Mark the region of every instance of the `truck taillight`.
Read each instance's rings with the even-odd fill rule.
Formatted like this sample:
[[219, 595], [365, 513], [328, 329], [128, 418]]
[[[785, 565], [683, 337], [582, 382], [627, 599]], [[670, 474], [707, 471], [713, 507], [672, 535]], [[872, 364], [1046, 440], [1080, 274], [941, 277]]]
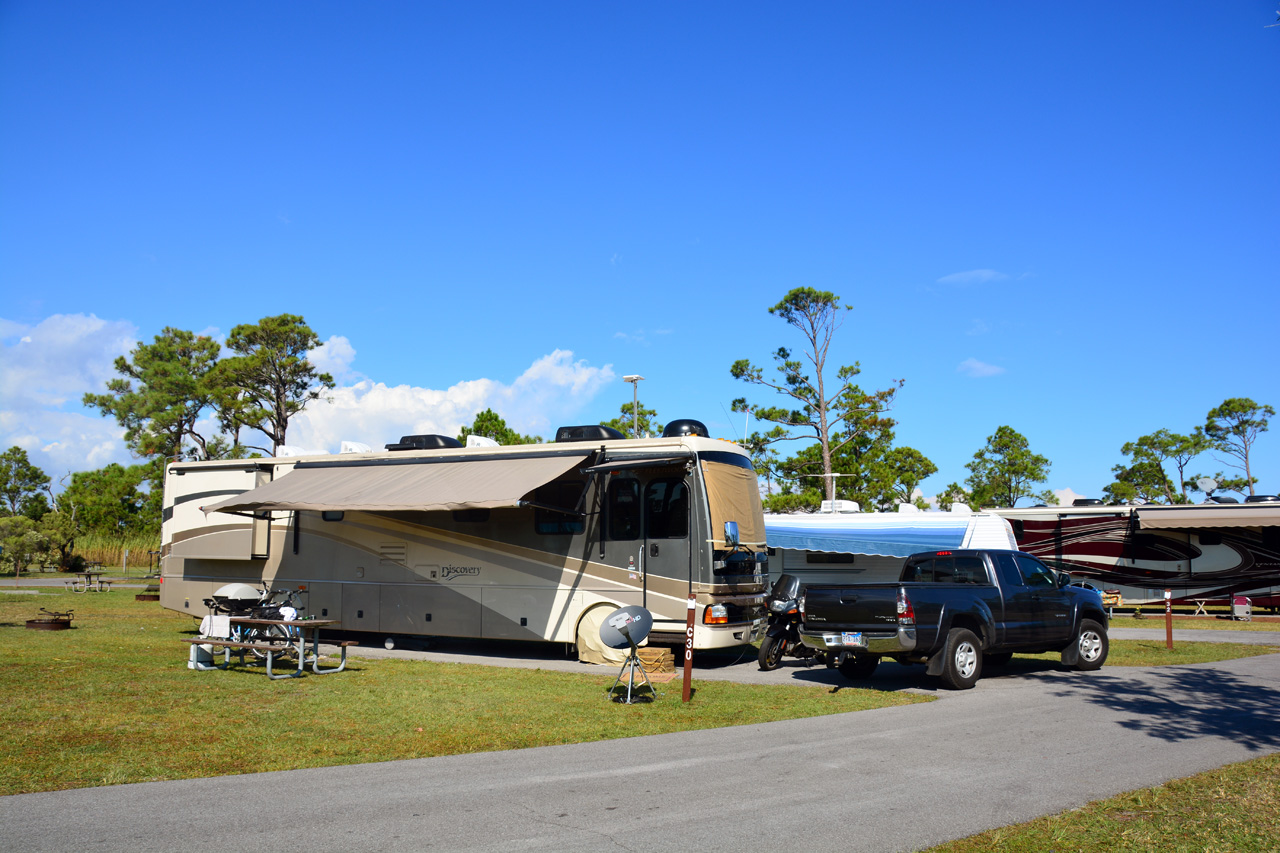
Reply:
[[802, 593], [799, 599], [798, 604], [799, 612], [802, 620], [803, 620], [805, 611], [805, 595], [806, 594]]
[[915, 616], [913, 607], [907, 594], [905, 589], [900, 588], [898, 592], [897, 608], [898, 622], [901, 625], [914, 625], [915, 621]]

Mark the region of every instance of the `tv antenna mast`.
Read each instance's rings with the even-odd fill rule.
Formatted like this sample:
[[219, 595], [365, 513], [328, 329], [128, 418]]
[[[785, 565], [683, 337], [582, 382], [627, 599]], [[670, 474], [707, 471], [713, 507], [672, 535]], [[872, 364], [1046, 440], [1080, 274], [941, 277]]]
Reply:
[[[650, 694], [645, 701], [653, 701], [656, 697], [656, 692], [648, 678], [638, 655], [638, 644], [644, 642], [652, 628], [653, 618], [649, 610], [637, 605], [627, 605], [606, 616], [600, 630], [601, 641], [608, 647], [620, 650], [629, 647], [629, 653], [617, 678], [606, 694], [618, 703], [633, 704], [641, 699], [636, 693], [643, 687], [647, 687]], [[614, 696], [614, 692], [626, 676], [626, 687], [625, 700], [621, 694]], [[638, 671], [642, 683], [637, 684], [636, 676]]]

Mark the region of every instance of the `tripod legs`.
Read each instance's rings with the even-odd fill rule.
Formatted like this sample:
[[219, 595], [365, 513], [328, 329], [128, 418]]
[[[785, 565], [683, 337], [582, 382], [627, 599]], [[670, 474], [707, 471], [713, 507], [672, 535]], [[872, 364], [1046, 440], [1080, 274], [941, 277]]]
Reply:
[[[623, 665], [616, 680], [607, 693], [614, 701], [626, 704], [632, 704], [641, 699], [638, 695], [632, 696], [643, 688], [647, 687], [650, 694], [646, 701], [653, 701], [656, 697], [656, 692], [648, 678], [638, 655], [636, 647], [632, 645], [630, 653]], [[626, 696], [624, 700], [621, 695], [613, 696], [614, 692], [626, 676]], [[636, 675], [637, 671], [643, 683], [637, 683]]]

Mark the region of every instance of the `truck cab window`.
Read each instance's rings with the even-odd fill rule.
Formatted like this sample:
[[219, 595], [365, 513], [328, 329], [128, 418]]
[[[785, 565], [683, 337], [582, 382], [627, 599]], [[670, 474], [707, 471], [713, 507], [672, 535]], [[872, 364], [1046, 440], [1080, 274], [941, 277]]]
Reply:
[[955, 561], [955, 567], [954, 582], [961, 583], [971, 583], [984, 584], [988, 582], [986, 570], [981, 557], [975, 556], [956, 556]]
[[641, 530], [641, 518], [640, 485], [638, 480], [627, 478], [623, 479], [615, 477], [609, 484], [606, 510], [607, 518], [608, 539], [615, 541], [631, 541], [639, 538]]
[[650, 539], [674, 539], [687, 537], [689, 528], [689, 512], [688, 489], [682, 479], [659, 479], [651, 482], [646, 486], [644, 504], [646, 511], [646, 537]]
[[1055, 588], [1057, 584], [1055, 575], [1047, 566], [1035, 559], [1021, 554], [1015, 554], [1014, 556], [1023, 577], [1026, 586], [1036, 588]]
[[1001, 585], [1006, 588], [1020, 587], [1025, 585], [1012, 553], [999, 552], [992, 555], [994, 557], [999, 575]]
[[947, 583], [954, 582], [954, 562], [952, 557], [940, 557], [934, 559], [934, 575], [931, 580], [940, 583]]

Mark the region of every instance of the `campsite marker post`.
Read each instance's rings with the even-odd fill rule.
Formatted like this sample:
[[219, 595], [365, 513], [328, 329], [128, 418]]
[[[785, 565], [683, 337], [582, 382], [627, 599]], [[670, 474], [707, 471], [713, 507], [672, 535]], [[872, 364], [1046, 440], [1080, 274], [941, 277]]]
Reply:
[[696, 597], [691, 592], [687, 604], [687, 616], [686, 637], [684, 655], [683, 686], [682, 701], [686, 703], [691, 700], [691, 681], [692, 659], [694, 636], [694, 621], [696, 605]]
[[1173, 649], [1172, 608], [1172, 600], [1171, 602], [1172, 593], [1171, 589], [1165, 589], [1164, 594], [1166, 605], [1166, 649]]

